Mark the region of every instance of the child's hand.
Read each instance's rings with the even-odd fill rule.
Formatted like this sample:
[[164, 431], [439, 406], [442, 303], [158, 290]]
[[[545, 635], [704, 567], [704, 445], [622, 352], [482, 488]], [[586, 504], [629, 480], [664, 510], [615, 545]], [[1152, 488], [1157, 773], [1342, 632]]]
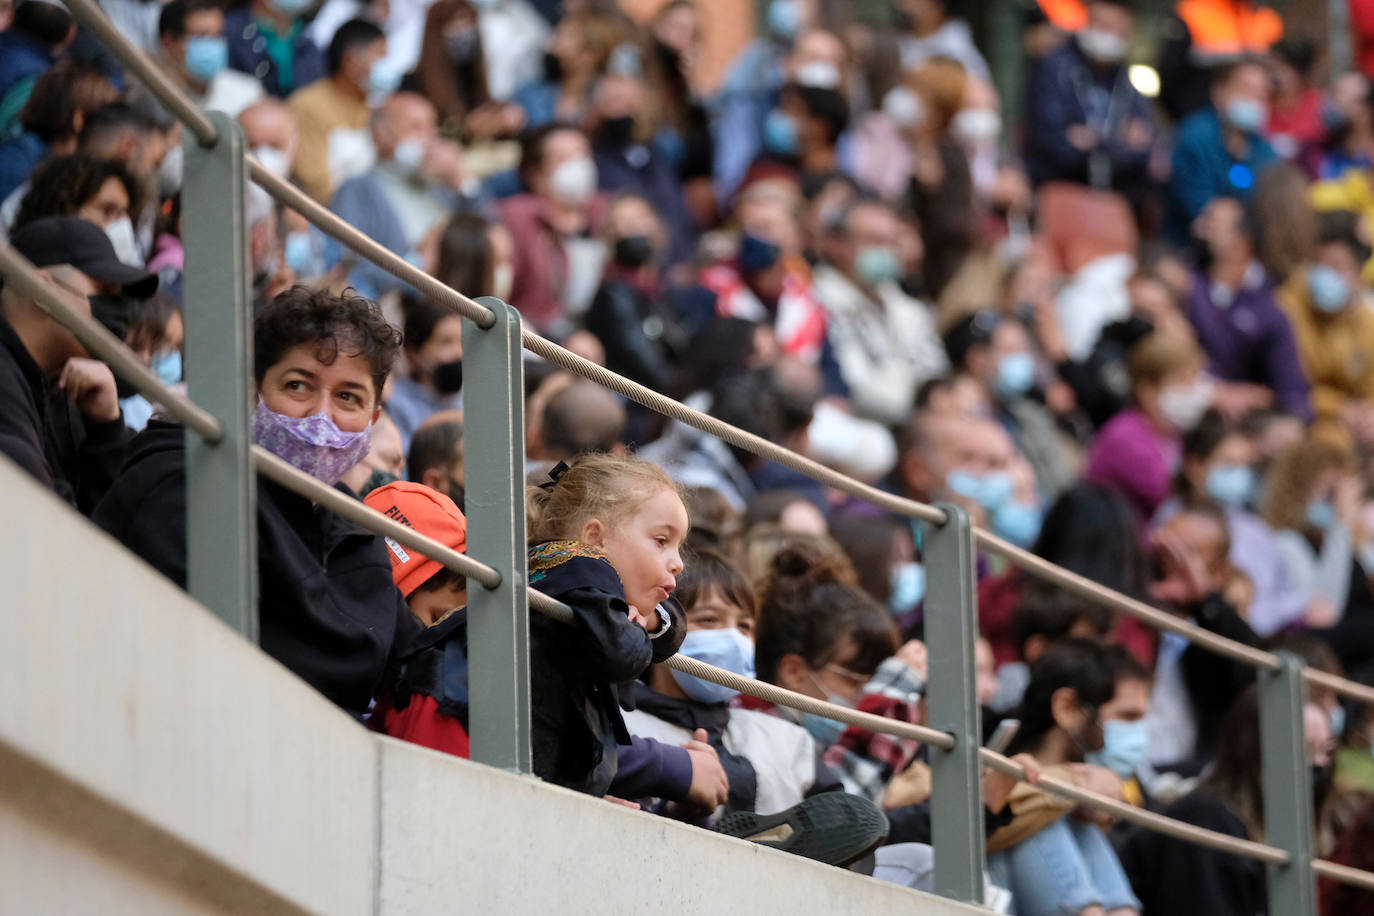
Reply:
[[660, 622], [656, 608], [652, 611], [650, 616], [646, 617], [633, 605], [629, 605], [629, 611], [628, 615], [630, 620], [638, 624], [644, 629], [649, 632], [653, 632], [657, 630]]
[[705, 814], [713, 811], [727, 800], [729, 791], [729, 780], [719, 760], [717, 752], [709, 743], [705, 729], [696, 729], [693, 739], [682, 746], [688, 751], [692, 765], [692, 778], [686, 802], [697, 807]]
[[602, 797], [607, 801], [613, 804], [629, 808], [633, 810], [641, 810], [641, 805], [636, 802], [630, 801], [609, 795]]

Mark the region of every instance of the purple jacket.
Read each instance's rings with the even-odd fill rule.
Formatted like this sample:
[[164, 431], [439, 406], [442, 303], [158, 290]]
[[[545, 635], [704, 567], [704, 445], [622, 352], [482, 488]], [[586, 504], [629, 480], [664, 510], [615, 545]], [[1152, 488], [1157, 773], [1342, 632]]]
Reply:
[[1275, 302], [1272, 287], [1259, 266], [1253, 264], [1229, 305], [1222, 305], [1205, 274], [1197, 274], [1186, 304], [1186, 313], [1208, 358], [1209, 369], [1217, 379], [1263, 385], [1274, 391], [1276, 407], [1307, 421], [1311, 419], [1308, 382], [1303, 371], [1294, 335], [1287, 317]]
[[1148, 521], [1169, 496], [1171, 478], [1178, 465], [1181, 449], [1178, 440], [1161, 437], [1147, 417], [1135, 407], [1121, 412], [1103, 427], [1089, 454], [1083, 476], [1086, 480], [1103, 485], [1122, 494], [1136, 511], [1143, 522]]

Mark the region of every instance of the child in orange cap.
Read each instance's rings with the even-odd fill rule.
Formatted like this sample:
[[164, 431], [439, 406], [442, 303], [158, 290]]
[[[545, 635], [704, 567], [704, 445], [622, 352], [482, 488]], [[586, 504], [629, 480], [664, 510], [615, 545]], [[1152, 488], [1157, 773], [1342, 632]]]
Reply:
[[[386, 537], [394, 580], [413, 613], [426, 628], [413, 642], [394, 685], [379, 697], [369, 720], [373, 728], [391, 736], [464, 757], [471, 756], [466, 728], [468, 713], [466, 635], [466, 578], [430, 558]], [[466, 519], [449, 497], [423, 485], [398, 480], [369, 492], [364, 501], [369, 507], [457, 551], [466, 552]]]

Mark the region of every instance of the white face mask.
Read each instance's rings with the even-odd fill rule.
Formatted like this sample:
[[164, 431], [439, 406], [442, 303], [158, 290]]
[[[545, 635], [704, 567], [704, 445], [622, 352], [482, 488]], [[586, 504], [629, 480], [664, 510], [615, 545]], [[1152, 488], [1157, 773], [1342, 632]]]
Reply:
[[159, 167], [158, 174], [158, 184], [159, 196], [163, 198], [170, 198], [182, 189], [184, 170], [184, 148], [178, 143], [169, 148]]
[[289, 155], [285, 152], [271, 146], [261, 145], [253, 148], [252, 152], [267, 170], [278, 177], [286, 179], [290, 170], [291, 164]]
[[1210, 379], [1203, 378], [1191, 384], [1177, 384], [1166, 386], [1161, 392], [1159, 398], [1160, 409], [1166, 420], [1181, 433], [1194, 427], [1210, 407], [1213, 396], [1213, 387]]
[[908, 129], [919, 127], [924, 123], [926, 115], [924, 103], [916, 93], [902, 85], [890, 90], [883, 98], [882, 109], [891, 121], [899, 127]]
[[1100, 63], [1117, 63], [1124, 59], [1127, 48], [1127, 42], [1119, 36], [1112, 33], [1090, 28], [1083, 28], [1076, 36], [1079, 47], [1087, 57]]
[[991, 109], [971, 108], [958, 111], [951, 122], [950, 131], [955, 138], [970, 145], [994, 141], [1000, 136], [1002, 125], [1000, 115]]
[[839, 68], [834, 64], [828, 61], [814, 61], [800, 67], [796, 74], [796, 81], [799, 85], [811, 88], [838, 90], [841, 82], [841, 74]]
[[104, 227], [105, 231], [111, 242], [116, 256], [121, 262], [134, 267], [144, 267], [144, 261], [138, 246], [131, 218], [127, 215]]
[[579, 157], [564, 162], [555, 169], [549, 180], [551, 193], [563, 204], [573, 206], [585, 204], [595, 193], [598, 178], [595, 163], [590, 157]]
[[427, 146], [423, 140], [416, 138], [410, 138], [398, 143], [393, 153], [393, 160], [400, 171], [408, 176], [414, 176], [419, 173], [424, 162]]
[[493, 286], [492, 295], [503, 300], [508, 300], [513, 287], [514, 269], [512, 264], [508, 263], [496, 264], [493, 270]]

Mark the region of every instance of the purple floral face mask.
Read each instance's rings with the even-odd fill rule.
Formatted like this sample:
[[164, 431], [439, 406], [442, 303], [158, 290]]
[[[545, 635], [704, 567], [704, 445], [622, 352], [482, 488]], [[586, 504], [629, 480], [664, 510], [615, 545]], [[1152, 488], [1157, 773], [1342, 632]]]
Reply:
[[359, 432], [343, 432], [325, 412], [302, 418], [293, 418], [271, 411], [259, 398], [254, 419], [255, 442], [292, 465], [331, 486], [337, 483], [345, 473], [362, 461], [369, 453], [372, 437], [372, 425]]

